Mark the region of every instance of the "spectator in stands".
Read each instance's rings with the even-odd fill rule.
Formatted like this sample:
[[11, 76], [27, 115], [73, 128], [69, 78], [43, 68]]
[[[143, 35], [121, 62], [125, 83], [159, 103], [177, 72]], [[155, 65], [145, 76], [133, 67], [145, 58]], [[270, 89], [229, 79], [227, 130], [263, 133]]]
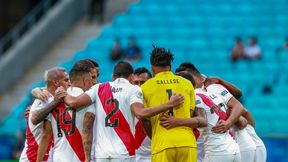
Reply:
[[121, 44], [119, 39], [115, 39], [115, 41], [111, 51], [110, 57], [112, 61], [116, 61], [122, 58], [123, 56], [123, 51], [121, 47]]
[[134, 37], [132, 36], [129, 37], [129, 42], [128, 47], [126, 52], [125, 57], [126, 58], [129, 60], [138, 60], [141, 56], [141, 50], [137, 45]]
[[248, 42], [248, 46], [245, 47], [244, 51], [244, 55], [245, 59], [250, 60], [257, 60], [261, 58], [261, 49], [259, 45], [257, 43], [257, 39], [254, 37], [250, 37]]
[[239, 60], [239, 59], [243, 59], [244, 57], [244, 48], [245, 48], [240, 37], [236, 37], [235, 40], [235, 44], [230, 54], [230, 57], [233, 62], [235, 62]]
[[275, 53], [277, 57], [278, 55], [278, 58], [280, 54], [281, 55], [283, 53], [288, 53], [288, 38], [287, 36], [283, 44], [283, 45], [277, 48]]

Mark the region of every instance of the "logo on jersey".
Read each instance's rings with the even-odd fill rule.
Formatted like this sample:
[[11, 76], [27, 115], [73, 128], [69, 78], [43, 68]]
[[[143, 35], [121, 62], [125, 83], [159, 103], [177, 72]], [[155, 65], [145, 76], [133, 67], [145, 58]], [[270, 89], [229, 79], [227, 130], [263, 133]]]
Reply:
[[201, 104], [201, 101], [200, 100], [196, 100], [196, 105]]
[[225, 91], [221, 92], [221, 95], [224, 96], [229, 93], [228, 92], [227, 90], [223, 90]]
[[137, 92], [136, 97], [139, 99], [143, 100], [143, 94], [141, 92]]

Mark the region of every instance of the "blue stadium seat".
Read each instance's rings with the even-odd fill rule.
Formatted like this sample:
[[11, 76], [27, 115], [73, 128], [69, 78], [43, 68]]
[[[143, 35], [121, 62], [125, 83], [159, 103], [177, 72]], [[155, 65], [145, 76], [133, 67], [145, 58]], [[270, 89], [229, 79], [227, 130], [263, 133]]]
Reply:
[[[109, 60], [109, 55], [115, 38], [119, 38], [124, 47], [127, 43], [127, 38], [132, 35], [136, 38], [139, 45], [142, 49], [143, 56], [141, 60], [132, 64], [137, 67], [143, 66], [150, 67], [149, 60], [149, 54], [152, 48], [152, 44], [171, 49], [175, 56], [174, 68], [184, 61], [191, 61], [199, 68], [201, 72], [207, 75], [217, 75], [225, 79], [234, 83], [242, 89], [244, 103], [252, 113], [258, 126], [256, 128], [260, 135], [267, 135], [272, 132], [275, 134], [283, 134], [288, 133], [288, 129], [284, 122], [288, 115], [287, 107], [288, 103], [287, 99], [280, 96], [287, 96], [288, 90], [288, 52], [277, 57], [275, 55], [275, 50], [283, 44], [283, 39], [287, 36], [288, 20], [288, 0], [252, 0], [248, 1], [236, 0], [177, 0], [159, 0], [155, 1], [151, 0], [143, 0], [132, 5], [126, 13], [120, 14], [115, 17], [112, 24], [103, 28], [99, 37], [92, 39], [87, 42], [87, 47], [81, 51], [76, 51], [72, 60], [61, 64], [69, 70], [74, 63], [78, 60], [86, 58], [96, 59], [100, 66], [101, 75], [99, 79], [101, 82], [111, 80], [112, 67], [114, 63]], [[231, 63], [229, 59], [229, 50], [233, 47], [234, 36], [241, 36], [246, 45], [247, 38], [252, 35], [257, 36], [263, 51], [261, 60], [251, 62], [242, 60], [236, 63]], [[20, 127], [9, 128], [7, 123], [23, 125], [23, 122], [17, 122], [28, 103], [28, 99], [14, 108], [10, 116], [2, 123], [0, 129], [6, 129], [10, 132], [17, 131]], [[272, 161], [282, 162], [280, 157], [285, 153], [275, 150], [275, 156], [267, 158]], [[267, 84], [273, 85], [271, 94], [263, 95], [263, 86]], [[275, 120], [275, 115], [269, 110], [279, 108], [280, 115], [278, 116], [279, 120]], [[286, 126], [287, 130], [282, 128]]]

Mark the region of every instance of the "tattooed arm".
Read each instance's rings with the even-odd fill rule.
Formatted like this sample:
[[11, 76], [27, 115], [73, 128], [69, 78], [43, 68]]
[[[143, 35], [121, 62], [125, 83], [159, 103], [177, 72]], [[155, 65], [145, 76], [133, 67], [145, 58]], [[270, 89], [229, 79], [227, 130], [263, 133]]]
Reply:
[[82, 139], [83, 145], [85, 156], [85, 160], [86, 162], [90, 162], [91, 160], [91, 151], [93, 136], [93, 125], [95, 117], [95, 115], [94, 114], [90, 112], [86, 112], [84, 118], [83, 124]]
[[56, 107], [60, 102], [60, 101], [56, 99], [55, 98], [52, 102], [42, 108], [38, 110], [33, 111], [32, 113], [31, 122], [35, 125], [36, 125], [44, 120], [52, 110], [54, 110]]
[[200, 108], [196, 107], [194, 112], [194, 114], [192, 110], [191, 113], [191, 118], [176, 118], [173, 116], [169, 116], [165, 114], [161, 117], [160, 121], [160, 125], [167, 129], [171, 129], [172, 128], [181, 126], [185, 126], [193, 128], [197, 128], [206, 127], [208, 123], [207, 120], [207, 118], [205, 110], [202, 108]]
[[152, 126], [150, 120], [151, 119], [142, 119], [142, 122], [145, 132], [150, 139], [152, 139]]
[[56, 108], [56, 106], [62, 102], [62, 98], [66, 96], [67, 94], [67, 92], [65, 91], [57, 93], [55, 93], [54, 100], [50, 103], [49, 104], [42, 107], [41, 109], [33, 111], [32, 114], [31, 120], [34, 125], [38, 124], [39, 123], [45, 119], [50, 112]]

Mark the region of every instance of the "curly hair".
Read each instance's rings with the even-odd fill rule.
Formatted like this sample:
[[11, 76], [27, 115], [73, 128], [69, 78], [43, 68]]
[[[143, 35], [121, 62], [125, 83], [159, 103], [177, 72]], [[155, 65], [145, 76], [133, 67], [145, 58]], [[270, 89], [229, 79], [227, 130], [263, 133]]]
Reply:
[[167, 66], [171, 65], [171, 62], [173, 62], [174, 58], [172, 53], [171, 53], [169, 49], [167, 50], [164, 48], [156, 47], [153, 45], [152, 45], [154, 49], [152, 50], [150, 60], [151, 65], [156, 66], [164, 67]]

